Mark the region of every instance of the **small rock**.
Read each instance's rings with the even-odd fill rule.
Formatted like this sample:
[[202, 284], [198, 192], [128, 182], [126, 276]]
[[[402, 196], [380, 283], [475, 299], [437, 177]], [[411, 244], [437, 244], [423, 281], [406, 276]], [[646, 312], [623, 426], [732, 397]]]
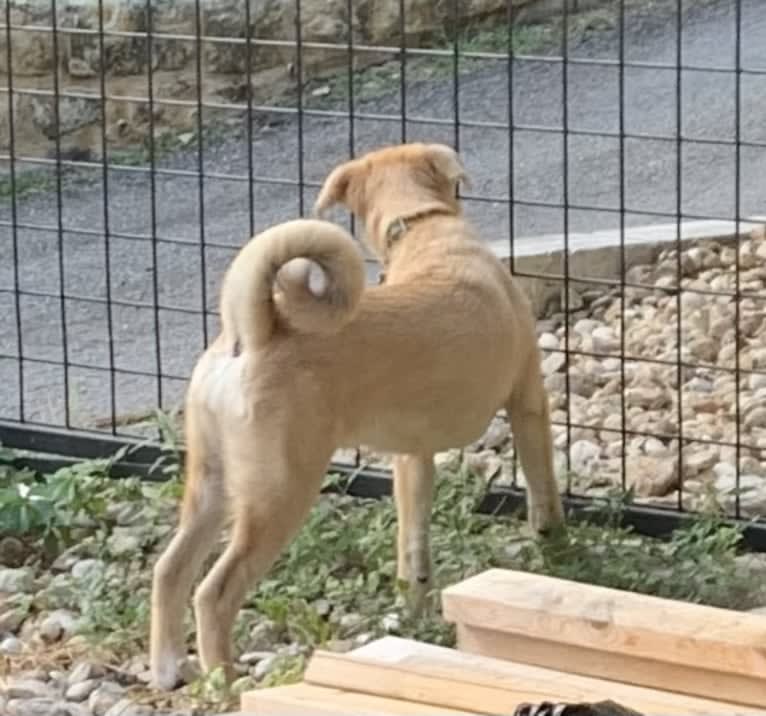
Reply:
[[86, 661], [80, 661], [75, 664], [70, 671], [67, 680], [68, 685], [73, 685], [85, 681], [99, 678], [103, 676], [105, 672], [103, 668]]
[[81, 702], [86, 700], [99, 685], [98, 679], [89, 679], [72, 684], [65, 692], [65, 698], [70, 701]]
[[756, 554], [743, 554], [735, 557], [735, 561], [737, 568], [743, 576], [752, 580], [756, 580], [761, 584], [766, 577], [766, 556], [757, 552]]
[[24, 645], [22, 641], [16, 637], [12, 636], [8, 636], [0, 641], [0, 654], [11, 655], [17, 655], [23, 652]]
[[47, 683], [39, 679], [27, 678], [21, 677], [19, 678], [12, 678], [7, 681], [5, 685], [4, 694], [8, 700], [19, 699], [50, 698], [57, 696], [55, 692]]
[[399, 614], [393, 612], [384, 616], [381, 620], [381, 628], [388, 633], [398, 633], [401, 628], [401, 619]]
[[123, 687], [116, 683], [109, 681], [101, 683], [88, 697], [88, 708], [94, 716], [105, 716], [109, 709], [120, 701], [125, 690]]
[[354, 640], [348, 639], [331, 639], [325, 643], [324, 648], [335, 653], [345, 653], [354, 648]]
[[751, 373], [748, 378], [748, 386], [750, 390], [755, 391], [766, 387], [766, 373]]
[[67, 638], [75, 632], [78, 626], [78, 619], [73, 613], [62, 609], [53, 612], [43, 619], [39, 626], [39, 635], [47, 642], [54, 642]]
[[594, 352], [599, 353], [607, 353], [615, 351], [619, 348], [619, 341], [610, 327], [606, 326], [600, 326], [592, 331], [591, 336], [593, 340], [593, 344]]
[[21, 567], [17, 568], [0, 568], [0, 593], [8, 593], [12, 594], [33, 592], [35, 588], [35, 584], [34, 573], [32, 569], [27, 567]]
[[105, 563], [99, 559], [93, 559], [92, 558], [79, 560], [71, 566], [71, 574], [74, 579], [81, 581], [90, 581], [104, 574], [106, 567]]
[[73, 57], [69, 59], [67, 68], [70, 75], [76, 78], [87, 78], [94, 77], [96, 74], [95, 70], [84, 60], [80, 58]]
[[107, 547], [109, 551], [114, 557], [118, 557], [135, 554], [140, 549], [140, 539], [134, 534], [124, 529], [116, 528], [107, 541]]
[[544, 376], [550, 376], [556, 373], [563, 368], [566, 363], [566, 355], [562, 352], [558, 352], [549, 354], [542, 362], [541, 367]]
[[374, 640], [376, 636], [371, 632], [364, 632], [354, 637], [353, 641], [354, 647], [359, 647], [364, 645]]
[[253, 671], [253, 676], [256, 681], [261, 681], [273, 670], [277, 663], [279, 658], [277, 655], [258, 661]]
[[239, 658], [239, 662], [250, 665], [254, 665], [263, 660], [274, 656], [276, 652], [270, 651], [251, 651], [243, 653]]
[[466, 452], [464, 455], [464, 464], [467, 469], [478, 476], [487, 481], [493, 478], [502, 470], [503, 462], [501, 458], [493, 451], [485, 450], [481, 452]]
[[684, 455], [683, 464], [685, 477], [690, 478], [694, 477], [705, 471], [714, 467], [718, 463], [719, 451], [714, 445], [703, 449], [697, 449], [689, 455]]
[[18, 567], [22, 566], [26, 553], [24, 545], [19, 539], [11, 536], [7, 536], [0, 539], [0, 564], [9, 567]]
[[456, 472], [460, 468], [462, 461], [461, 451], [458, 449], [452, 449], [450, 450], [438, 453], [434, 457], [434, 463], [437, 470], [442, 471]]
[[[733, 468], [730, 474], [722, 474], [715, 479], [714, 486], [716, 491], [720, 494], [732, 494], [736, 492], [737, 488], [736, 472]], [[739, 476], [739, 490], [740, 494], [757, 490], [766, 486], [766, 480], [758, 475], [748, 475], [747, 474]]]
[[363, 625], [364, 619], [360, 614], [354, 613], [348, 613], [341, 616], [338, 622], [339, 627], [346, 632], [353, 632]]
[[63, 702], [59, 699], [51, 697], [38, 697], [27, 699], [9, 699], [4, 716], [91, 716], [88, 712], [83, 709], [77, 704]]
[[655, 410], [666, 407], [670, 404], [670, 398], [669, 391], [660, 386], [653, 385], [651, 386], [638, 386], [629, 388], [625, 392], [625, 399], [627, 404], [650, 410]]
[[27, 615], [26, 611], [19, 607], [11, 607], [4, 611], [0, 611], [0, 634], [16, 633], [24, 621]]
[[323, 97], [329, 95], [331, 92], [331, 88], [327, 84], [322, 86], [315, 89], [311, 92], [312, 96], [317, 97]]
[[543, 333], [538, 339], [538, 344], [540, 349], [549, 351], [554, 350], [558, 350], [560, 346], [559, 340], [556, 336], [551, 333]]
[[128, 698], [122, 698], [112, 706], [106, 712], [103, 716], [153, 716], [153, 709], [148, 706], [136, 703]]
[[319, 616], [323, 617], [327, 617], [332, 611], [332, 607], [329, 601], [325, 599], [321, 598], [314, 601], [312, 605], [315, 611]]
[[766, 427], [766, 407], [760, 407], [753, 410], [748, 414], [745, 417], [744, 423], [746, 428], [761, 427]]
[[626, 468], [629, 486], [634, 487], [638, 495], [645, 497], [665, 497], [677, 488], [679, 480], [678, 469], [678, 462], [675, 457], [657, 458], [638, 455], [628, 455], [626, 462]]
[[495, 450], [503, 445], [510, 437], [510, 427], [508, 423], [500, 419], [493, 419], [481, 441], [485, 449]]
[[597, 469], [601, 451], [600, 446], [588, 440], [579, 440], [571, 445], [570, 452], [570, 461], [572, 470], [579, 475], [585, 477], [589, 476], [594, 473]]
[[269, 620], [263, 620], [257, 624], [251, 629], [248, 647], [250, 651], [261, 651], [270, 650], [275, 643], [279, 642], [282, 636], [282, 632], [275, 623]]
[[604, 325], [598, 321], [590, 319], [579, 319], [573, 327], [573, 331], [580, 336], [587, 336], [592, 334], [594, 330]]
[[659, 456], [667, 454], [667, 448], [663, 442], [653, 437], [648, 437], [643, 444], [643, 451], [650, 456]]

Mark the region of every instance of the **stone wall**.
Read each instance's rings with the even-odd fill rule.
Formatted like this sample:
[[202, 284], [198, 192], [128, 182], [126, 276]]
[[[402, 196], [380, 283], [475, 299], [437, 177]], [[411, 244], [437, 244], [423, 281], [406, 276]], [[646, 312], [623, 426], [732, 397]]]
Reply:
[[[209, 38], [199, 44], [202, 91], [204, 99], [226, 103], [246, 101], [248, 65], [255, 102], [267, 102], [286, 87], [295, 87], [296, 0], [198, 0], [103, 0], [101, 9], [97, 0], [61, 0], [57, 7], [55, 42], [52, 30], [51, 0], [6, 0], [0, 4], [0, 71], [3, 84], [8, 84], [6, 2], [10, 2], [11, 32], [11, 71], [14, 88], [52, 91], [54, 66], [59, 66], [59, 90], [82, 96], [59, 98], [58, 138], [64, 153], [101, 153], [101, 75], [103, 71], [107, 96], [147, 98], [150, 61], [154, 99], [187, 101], [186, 105], [154, 104], [156, 128], [182, 130], [195, 126], [198, 73], [198, 12], [202, 35]], [[394, 0], [354, 0], [350, 19], [346, 0], [301, 0], [300, 19], [302, 42], [341, 45], [334, 48], [304, 47], [301, 64], [304, 80], [346, 65], [348, 28], [351, 24], [354, 44], [396, 47], [400, 42], [399, 3]], [[55, 147], [57, 120], [52, 96], [14, 93], [15, 139], [18, 152], [49, 155]], [[409, 45], [443, 35], [452, 21], [452, 0], [405, 0], [406, 34]], [[149, 115], [148, 103], [112, 100], [105, 104], [109, 145], [128, 146], [145, 138]], [[462, 23], [505, 13], [507, 0], [460, 0]], [[520, 22], [552, 9], [550, 0], [513, 0]], [[0, 147], [7, 150], [9, 143], [8, 101], [5, 94], [0, 103]], [[391, 54], [357, 52], [355, 58], [356, 67], [390, 58]], [[144, 34], [151, 26], [154, 36], [150, 47]], [[575, 10], [585, 0], [569, 0]], [[99, 27], [107, 33], [101, 46]], [[250, 34], [250, 57], [245, 39]], [[561, 0], [555, 0], [556, 11], [560, 11]]]

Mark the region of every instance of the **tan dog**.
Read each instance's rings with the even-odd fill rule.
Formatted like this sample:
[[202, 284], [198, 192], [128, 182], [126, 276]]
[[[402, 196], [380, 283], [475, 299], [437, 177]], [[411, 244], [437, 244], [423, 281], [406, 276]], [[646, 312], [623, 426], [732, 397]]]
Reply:
[[196, 364], [186, 402], [187, 477], [179, 530], [155, 566], [152, 600], [151, 667], [156, 686], [172, 689], [179, 681], [184, 649], [183, 608], [196, 575], [228, 518], [232, 521], [231, 542], [197, 590], [194, 598], [199, 656], [204, 670], [231, 665], [230, 632], [247, 592], [268, 569], [301, 526], [318, 495], [328, 463], [336, 447], [362, 445], [394, 454], [394, 489], [398, 518], [398, 577], [409, 582], [414, 609], [421, 603], [431, 580], [429, 534], [435, 452], [468, 444], [480, 437], [499, 408], [507, 408], [528, 486], [529, 521], [538, 531], [560, 523], [564, 518], [553, 470], [548, 401], [543, 384], [533, 318], [528, 301], [499, 260], [484, 246], [462, 216], [455, 190], [464, 173], [455, 151], [443, 145], [412, 144], [382, 149], [336, 168], [328, 178], [315, 205], [319, 213], [339, 202], [365, 221], [368, 242], [386, 267], [386, 284], [365, 289], [363, 258], [351, 236], [337, 225], [317, 220], [295, 220], [269, 229], [243, 247], [224, 278], [221, 301], [222, 332]]

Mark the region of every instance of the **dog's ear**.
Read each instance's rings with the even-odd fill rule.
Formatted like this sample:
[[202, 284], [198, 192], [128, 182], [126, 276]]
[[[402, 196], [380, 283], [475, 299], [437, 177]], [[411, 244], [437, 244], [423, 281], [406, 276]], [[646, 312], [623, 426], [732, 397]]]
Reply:
[[325, 181], [314, 205], [314, 212], [317, 217], [322, 217], [328, 209], [337, 204], [342, 204], [355, 213], [361, 208], [356, 206], [355, 197], [356, 193], [353, 184], [361, 178], [361, 166], [358, 161], [352, 160], [337, 167], [331, 172]]
[[466, 187], [470, 188], [471, 183], [458, 154], [453, 148], [443, 144], [431, 144], [427, 146], [427, 157], [430, 165], [433, 172], [442, 177], [447, 179], [452, 184], [457, 185], [462, 182]]

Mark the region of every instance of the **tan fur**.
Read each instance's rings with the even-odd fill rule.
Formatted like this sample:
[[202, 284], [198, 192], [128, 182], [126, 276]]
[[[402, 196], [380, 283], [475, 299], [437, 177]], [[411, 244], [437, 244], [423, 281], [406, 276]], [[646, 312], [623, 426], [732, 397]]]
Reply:
[[[529, 520], [537, 531], [562, 523], [563, 513], [553, 472], [550, 422], [531, 310], [528, 301], [501, 263], [486, 249], [462, 215], [455, 188], [465, 175], [457, 154], [447, 146], [415, 144], [381, 149], [337, 168], [327, 179], [315, 206], [318, 212], [342, 202], [365, 222], [368, 243], [386, 265], [386, 284], [364, 289], [362, 258], [346, 231], [326, 222], [302, 220], [273, 227], [249, 243], [233, 262], [222, 287], [222, 333], [195, 366], [186, 401], [188, 460], [185, 496], [178, 531], [155, 567], [152, 601], [151, 667], [156, 685], [169, 689], [179, 682], [184, 654], [182, 608], [197, 573], [227, 518], [232, 520], [231, 540], [195, 595], [198, 649], [203, 670], [231, 666], [230, 631], [246, 593], [261, 578], [303, 523], [317, 497], [328, 462], [336, 447], [362, 445], [394, 454], [394, 489], [398, 518], [398, 577], [409, 582], [412, 609], [420, 608], [431, 581], [429, 531], [435, 452], [465, 445], [480, 437], [499, 408], [507, 408], [527, 482]], [[395, 219], [409, 220], [407, 230], [389, 247], [386, 230]]]

